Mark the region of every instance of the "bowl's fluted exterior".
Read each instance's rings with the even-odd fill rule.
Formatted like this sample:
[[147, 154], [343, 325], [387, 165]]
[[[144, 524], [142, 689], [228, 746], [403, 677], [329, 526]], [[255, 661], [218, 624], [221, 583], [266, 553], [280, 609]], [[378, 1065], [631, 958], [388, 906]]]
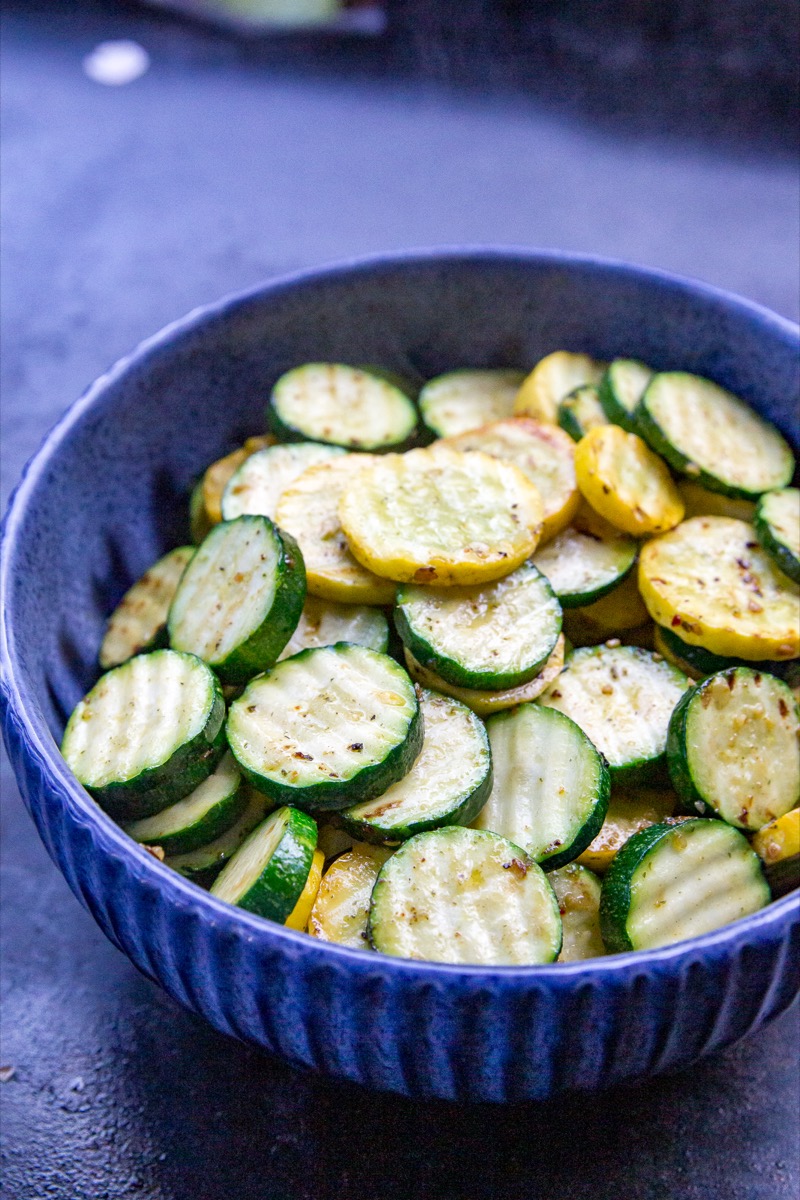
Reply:
[[224, 905], [169, 870], [126, 837], [74, 781], [56, 749], [65, 716], [92, 680], [102, 620], [122, 591], [161, 550], [185, 537], [185, 495], [203, 465], [261, 426], [268, 385], [286, 367], [315, 358], [381, 364], [420, 378], [462, 365], [523, 365], [560, 346], [604, 357], [633, 354], [661, 368], [679, 367], [707, 374], [742, 394], [791, 434], [798, 379], [798, 331], [775, 316], [711, 289], [631, 267], [554, 254], [487, 250], [411, 254], [350, 265], [271, 284], [196, 313], [161, 333], [102, 378], [56, 427], [30, 465], [7, 514], [1, 570], [4, 735], [23, 795], [49, 853], [107, 936], [176, 998], [220, 1029], [293, 1061], [372, 1086], [419, 1096], [501, 1101], [541, 1098], [569, 1088], [594, 1088], [682, 1065], [738, 1039], [785, 1009], [800, 990], [800, 909], [797, 893], [706, 937], [661, 950], [551, 967], [485, 969], [412, 962], [327, 945]]

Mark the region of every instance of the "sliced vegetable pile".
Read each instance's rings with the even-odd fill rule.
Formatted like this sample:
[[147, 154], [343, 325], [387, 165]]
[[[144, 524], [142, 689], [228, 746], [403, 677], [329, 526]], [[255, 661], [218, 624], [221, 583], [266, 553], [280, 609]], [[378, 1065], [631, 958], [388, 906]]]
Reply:
[[585, 355], [556, 350], [527, 373], [510, 369], [454, 370], [427, 382], [420, 395], [388, 370], [335, 363], [300, 364], [276, 381], [267, 410], [268, 435], [254, 437], [208, 468], [189, 499], [193, 545], [174, 548], [135, 582], [110, 616], [99, 653], [102, 675], [67, 722], [61, 751], [80, 783], [135, 841], [218, 898], [326, 942], [408, 958], [486, 965], [564, 962], [676, 943], [743, 917], [800, 884], [800, 492], [791, 486], [794, 456], [779, 432], [718, 384], [680, 371], [656, 372], [634, 358], [603, 363]]

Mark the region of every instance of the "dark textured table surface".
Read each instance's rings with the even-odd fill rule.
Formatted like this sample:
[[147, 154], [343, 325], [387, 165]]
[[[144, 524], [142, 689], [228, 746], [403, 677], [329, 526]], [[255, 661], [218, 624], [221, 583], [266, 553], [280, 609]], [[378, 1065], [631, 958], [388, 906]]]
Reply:
[[[347, 69], [329, 52], [254, 54], [221, 37], [127, 8], [9, 4], [4, 21], [3, 502], [46, 429], [94, 376], [141, 338], [196, 304], [288, 270], [371, 251], [437, 243], [517, 243], [598, 252], [671, 269], [741, 292], [796, 320], [798, 313], [798, 183], [795, 164], [779, 149], [697, 143], [551, 111], [542, 95], [484, 97], [370, 68], [369, 49], [348, 48]], [[740, 1045], [684, 1074], [602, 1094], [502, 1109], [404, 1101], [306, 1075], [224, 1038], [178, 1007], [105, 941], [44, 854], [3, 759], [2, 1063], [16, 1069], [1, 1087], [4, 1189], [10, 1200], [228, 1200], [419, 1197], [497, 1198], [796, 1200], [800, 1186], [796, 1008]], [[83, 75], [81, 60], [100, 39], [134, 37], [151, 53], [150, 72], [128, 87], [102, 88]]]

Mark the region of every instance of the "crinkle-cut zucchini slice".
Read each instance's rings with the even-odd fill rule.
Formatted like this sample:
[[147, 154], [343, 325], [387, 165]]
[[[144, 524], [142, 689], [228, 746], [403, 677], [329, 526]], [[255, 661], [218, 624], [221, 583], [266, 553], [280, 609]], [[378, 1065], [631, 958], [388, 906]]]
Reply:
[[628, 432], [638, 432], [636, 424], [636, 411], [640, 400], [654, 373], [651, 368], [638, 360], [628, 359], [615, 359], [609, 365], [599, 385], [599, 400], [608, 421], [620, 426]]
[[631, 641], [629, 634], [651, 624], [648, 613], [639, 593], [636, 574], [632, 571], [615, 589], [591, 604], [566, 610], [564, 616], [564, 632], [574, 646], [595, 645], [616, 636], [625, 641]]
[[655, 375], [649, 384], [636, 411], [637, 429], [657, 453], [661, 454], [674, 469], [688, 475], [708, 489], [741, 498], [755, 498], [764, 492], [782, 488], [790, 482], [794, 469], [794, 457], [788, 444], [775, 427], [765, 420], [740, 399], [708, 379], [683, 372], [666, 372]]
[[205, 520], [209, 527], [222, 520], [222, 499], [229, 480], [249, 456], [273, 445], [275, 440], [272, 435], [249, 437], [243, 445], [213, 463], [206, 469], [201, 482], [201, 491]]
[[387, 651], [389, 636], [389, 625], [385, 613], [377, 608], [361, 605], [341, 604], [320, 599], [314, 596], [307, 596], [298, 626], [280, 656], [279, 660], [290, 657], [305, 649], [334, 644], [342, 641], [355, 643], [383, 653]]
[[654, 775], [664, 764], [668, 725], [673, 709], [691, 683], [684, 675], [660, 657], [638, 647], [602, 645], [577, 649], [570, 656], [562, 673], [539, 699], [538, 704], [558, 709], [576, 722], [606, 759], [616, 784], [641, 781]]
[[461, 452], [477, 451], [516, 465], [537, 489], [541, 498], [544, 513], [540, 542], [547, 542], [571, 522], [580, 504], [580, 495], [577, 488], [574, 463], [575, 447], [569, 435], [557, 427], [522, 417], [516, 417], [490, 424], [439, 443]]
[[800, 665], [796, 659], [784, 663], [771, 660], [756, 661], [714, 654], [702, 647], [685, 642], [671, 629], [655, 625], [654, 648], [693, 680], [697, 681], [715, 673], [737, 666], [748, 667], [775, 675], [789, 683]]
[[637, 434], [627, 432], [615, 425], [606, 425], [591, 429], [575, 448], [575, 470], [580, 491], [591, 506], [615, 527], [636, 537], [670, 530], [682, 520], [684, 513], [683, 502], [666, 466]]
[[308, 814], [287, 805], [271, 813], [249, 836], [224, 867], [211, 886], [211, 895], [263, 917], [282, 923], [291, 915], [306, 885], [312, 866], [317, 837], [316, 821]]
[[264, 515], [277, 522], [276, 514], [280, 497], [306, 470], [347, 453], [343, 448], [308, 442], [271, 446], [248, 457], [230, 478], [222, 498], [222, 520], [232, 520], [244, 514]]
[[522, 846], [531, 857], [547, 870], [566, 865], [587, 848], [602, 826], [610, 796], [610, 775], [602, 756], [576, 723], [558, 711], [533, 704], [526, 704], [488, 718], [487, 727], [494, 766], [494, 782], [490, 797], [473, 823], [473, 827], [495, 832]]
[[165, 863], [173, 869], [202, 886], [208, 886], [254, 828], [263, 821], [269, 810], [269, 804], [265, 796], [243, 782], [239, 788], [245, 802], [244, 811], [232, 826], [213, 840], [189, 852], [166, 856]]
[[372, 891], [380, 869], [394, 851], [390, 847], [357, 843], [333, 861], [323, 876], [308, 922], [308, 934], [323, 941], [332, 942], [353, 948], [373, 951], [368, 936], [368, 920]]
[[159, 812], [189, 794], [212, 773], [224, 752], [225, 704], [218, 681], [207, 665], [195, 656], [170, 650], [160, 650], [133, 658], [103, 675], [69, 717], [60, 750], [78, 780], [111, 816], [120, 821], [139, 819]]
[[412, 400], [389, 380], [360, 368], [338, 363], [310, 363], [292, 369], [280, 377], [273, 388], [268, 409], [268, 424], [284, 440], [310, 440], [344, 447], [351, 450], [377, 451], [403, 447], [414, 434], [417, 422], [417, 410]]
[[418, 663], [407, 648], [403, 651], [410, 675], [422, 686], [457, 699], [481, 716], [500, 711], [536, 699], [560, 673], [564, 664], [564, 638], [561, 634], [551, 655], [538, 675], [526, 683], [516, 687], [496, 690], [463, 688], [449, 683], [434, 672]]
[[614, 528], [584, 503], [573, 519], [573, 524], [546, 545], [537, 549], [532, 561], [548, 579], [563, 609], [581, 607], [592, 604], [616, 589], [631, 572], [638, 554], [638, 542]]
[[571, 392], [558, 404], [558, 424], [575, 442], [580, 441], [590, 429], [601, 425], [608, 424], [609, 420], [600, 402], [598, 388], [594, 385], [584, 385]]
[[529, 561], [502, 579], [469, 587], [433, 588], [412, 584], [400, 586], [394, 617], [398, 633], [417, 661], [450, 682], [460, 687], [501, 689], [518, 686], [537, 676], [552, 653], [561, 632], [562, 611], [547, 578]]
[[615, 855], [633, 834], [654, 824], [658, 824], [674, 814], [677, 804], [677, 798], [671, 790], [638, 787], [631, 790], [613, 788], [604, 824], [591, 843], [576, 860], [579, 864], [603, 875], [608, 869]]
[[415, 690], [407, 673], [388, 656], [354, 644], [339, 643], [334, 646], [306, 650], [277, 664], [269, 673], [255, 678], [231, 705], [227, 725], [228, 743], [246, 778], [260, 790], [277, 801], [316, 810], [345, 808], [380, 795], [409, 771], [423, 744], [423, 722]]
[[516, 397], [514, 408], [515, 415], [528, 417], [555, 425], [558, 419], [558, 405], [563, 398], [578, 387], [588, 384], [599, 384], [604, 373], [606, 364], [597, 361], [584, 354], [565, 351], [556, 351], [541, 359], [523, 382]]
[[195, 850], [219, 837], [237, 822], [247, 805], [247, 795], [241, 784], [241, 775], [231, 753], [226, 753], [213, 773], [187, 796], [157, 814], [125, 825], [125, 831], [139, 843], [160, 846], [166, 855], [182, 854]]
[[479, 583], [507, 575], [534, 551], [540, 536], [544, 511], [539, 491], [516, 465], [482, 453], [457, 451], [441, 445], [383, 457], [357, 474], [345, 489], [339, 505], [339, 517], [353, 554], [366, 568], [388, 579], [442, 585]]
[[753, 660], [797, 658], [800, 653], [800, 588], [776, 568], [758, 542], [752, 525], [733, 519], [718, 517], [699, 517], [683, 522], [678, 528], [649, 542], [640, 551], [638, 574], [639, 591], [655, 623], [676, 631], [684, 642], [702, 647], [717, 655]]
[[163, 556], [127, 591], [108, 620], [99, 655], [99, 665], [104, 670], [117, 666], [135, 655], [157, 647], [166, 637], [166, 625], [169, 608], [185, 568], [195, 552], [195, 546], [181, 546]]
[[556, 895], [562, 920], [563, 934], [562, 947], [557, 962], [580, 961], [605, 955], [606, 951], [600, 931], [599, 916], [599, 907], [601, 892], [601, 881], [593, 872], [575, 862], [548, 873], [548, 880]]
[[396, 589], [392, 582], [375, 574], [364, 566], [352, 555], [339, 518], [339, 504], [344, 491], [356, 474], [378, 460], [365, 454], [338, 456], [328, 462], [309, 468], [282, 494], [276, 515], [277, 524], [295, 537], [303, 553], [306, 569], [308, 591], [319, 598], [339, 603], [388, 605], [393, 603]]
[[722, 821], [698, 818], [652, 826], [635, 834], [617, 854], [603, 881], [600, 908], [601, 933], [609, 953], [656, 948], [699, 936], [760, 910], [770, 901], [770, 893], [759, 859], [741, 832]]
[[708, 677], [688, 690], [677, 705], [670, 720], [667, 744], [667, 757], [672, 784], [687, 809], [718, 817], [742, 829], [755, 831], [800, 804], [800, 757], [798, 753], [800, 718], [791, 690], [778, 678], [747, 667], [735, 667]]
[[297, 626], [307, 591], [302, 553], [292, 537], [263, 516], [249, 515], [216, 525], [206, 537], [183, 574], [170, 609], [168, 623], [170, 643], [174, 649], [192, 653], [211, 664], [225, 683], [241, 683], [273, 665]]
[[509, 369], [463, 369], [442, 374], [428, 381], [420, 393], [418, 402], [422, 418], [428, 429], [438, 437], [454, 436], [513, 415], [514, 401], [525, 376], [524, 371]]
[[283, 923], [289, 928], [305, 932], [309, 921], [311, 912], [317, 896], [321, 882], [325, 858], [324, 854], [318, 847], [314, 853], [305, 886], [292, 911]]
[[752, 846], [763, 862], [765, 871], [773, 896], [782, 895], [800, 886], [800, 808], [795, 808], [763, 827], [752, 839]]
[[487, 801], [492, 785], [492, 758], [486, 731], [480, 719], [464, 705], [448, 697], [420, 689], [419, 699], [424, 729], [422, 749], [408, 773], [376, 798], [345, 809], [336, 818], [347, 831], [362, 841], [396, 844], [420, 832], [451, 824], [468, 825]]
[[755, 505], [753, 501], [733, 497], [710, 491], [689, 479], [681, 478], [676, 481], [678, 489], [684, 502], [686, 520], [696, 516], [720, 516], [732, 518], [752, 523], [755, 513]]
[[493, 833], [451, 825], [411, 838], [384, 864], [374, 885], [369, 920], [369, 935], [375, 950], [403, 958], [477, 965], [519, 965], [552, 962], [560, 952], [562, 937], [561, 919], [555, 895], [542, 870], [520, 847]]
[[754, 520], [754, 527], [759, 541], [781, 571], [796, 583], [800, 583], [800, 490], [792, 487], [766, 493], [759, 499]]

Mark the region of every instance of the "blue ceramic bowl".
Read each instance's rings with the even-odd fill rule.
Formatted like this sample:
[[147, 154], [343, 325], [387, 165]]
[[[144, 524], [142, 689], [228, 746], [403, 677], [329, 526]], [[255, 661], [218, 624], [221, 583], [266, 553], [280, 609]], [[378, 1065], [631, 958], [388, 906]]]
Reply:
[[49, 853], [108, 937], [147, 975], [219, 1029], [299, 1064], [411, 1096], [503, 1101], [545, 1097], [564, 1089], [594, 1088], [686, 1064], [741, 1037], [786, 1009], [799, 990], [800, 913], [796, 894], [715, 933], [665, 949], [559, 966], [487, 969], [404, 961], [321, 943], [223, 904], [166, 868], [126, 837], [75, 782], [57, 750], [66, 715], [93, 681], [103, 620], [125, 589], [158, 555], [187, 536], [186, 493], [204, 465], [263, 427], [265, 401], [274, 378], [294, 364], [317, 359], [379, 364], [423, 378], [460, 366], [526, 365], [558, 347], [599, 356], [634, 355], [661, 369], [680, 368], [710, 376], [740, 394], [789, 434], [798, 385], [798, 336], [795, 327], [754, 305], [695, 283], [616, 263], [555, 253], [450, 250], [379, 258], [291, 277], [197, 311], [155, 336], [106, 374], [66, 413], [27, 468], [7, 515], [2, 560], [2, 646], [5, 737], [23, 795]]

